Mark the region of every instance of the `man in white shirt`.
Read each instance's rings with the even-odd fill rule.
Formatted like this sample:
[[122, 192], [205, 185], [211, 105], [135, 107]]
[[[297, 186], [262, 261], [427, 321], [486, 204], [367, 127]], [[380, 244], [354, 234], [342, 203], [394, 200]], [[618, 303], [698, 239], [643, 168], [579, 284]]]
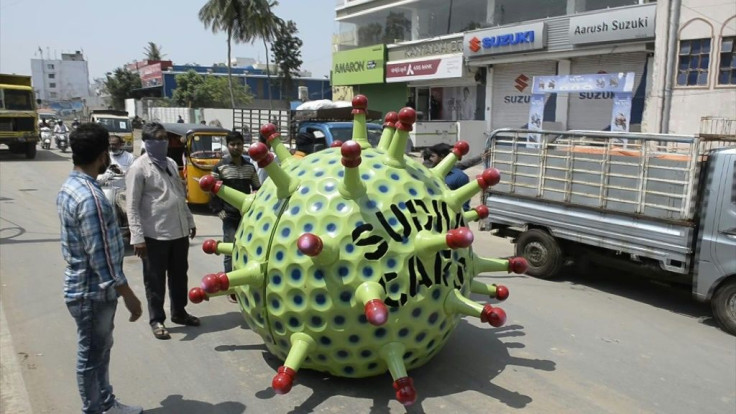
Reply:
[[176, 162], [167, 156], [168, 134], [160, 123], [152, 122], [144, 125], [142, 129], [142, 140], [146, 153], [137, 158], [126, 174], [127, 212], [132, 245], [135, 253], [143, 261], [143, 276], [148, 304], [149, 320], [154, 336], [158, 339], [169, 339], [170, 335], [164, 324], [166, 317], [164, 306], [166, 287], [168, 281], [171, 317], [173, 323], [190, 326], [200, 326], [199, 319], [187, 313], [185, 307], [188, 301], [188, 262], [189, 240], [196, 236], [194, 217], [187, 206], [185, 188], [179, 176]]
[[64, 134], [69, 132], [68, 128], [64, 125], [63, 120], [59, 119], [53, 130], [55, 138], [55, 141], [58, 149], [59, 143], [57, 135], [58, 134]]
[[125, 174], [136, 159], [130, 152], [123, 150], [123, 141], [118, 135], [110, 135], [109, 144], [110, 165], [108, 169], [104, 174], [98, 175], [97, 180], [100, 184], [104, 184], [111, 178], [116, 175]]

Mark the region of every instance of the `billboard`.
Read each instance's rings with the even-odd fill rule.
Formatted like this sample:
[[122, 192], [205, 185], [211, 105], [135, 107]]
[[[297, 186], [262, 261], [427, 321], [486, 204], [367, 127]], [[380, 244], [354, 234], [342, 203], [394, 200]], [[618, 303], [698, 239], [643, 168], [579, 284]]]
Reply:
[[385, 53], [385, 45], [381, 44], [367, 47], [334, 53], [332, 59], [332, 86], [340, 86], [379, 83], [384, 83]]

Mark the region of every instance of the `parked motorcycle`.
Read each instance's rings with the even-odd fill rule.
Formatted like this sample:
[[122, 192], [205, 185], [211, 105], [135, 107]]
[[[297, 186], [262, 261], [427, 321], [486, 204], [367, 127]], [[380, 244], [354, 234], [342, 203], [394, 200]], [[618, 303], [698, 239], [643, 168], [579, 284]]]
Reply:
[[57, 132], [55, 135], [56, 144], [57, 148], [61, 150], [63, 152], [65, 152], [69, 145], [69, 133], [67, 132]]
[[46, 149], [46, 150], [50, 149], [53, 135], [51, 128], [47, 127], [43, 127], [40, 129], [40, 133], [41, 143], [42, 149]]

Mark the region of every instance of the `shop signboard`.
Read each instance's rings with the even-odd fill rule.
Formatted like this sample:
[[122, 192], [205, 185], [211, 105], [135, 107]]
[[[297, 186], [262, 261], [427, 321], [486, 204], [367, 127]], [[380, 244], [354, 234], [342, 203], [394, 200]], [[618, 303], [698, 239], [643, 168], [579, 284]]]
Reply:
[[546, 23], [542, 22], [495, 29], [487, 29], [465, 33], [463, 40], [463, 51], [464, 55], [471, 58], [481, 56], [508, 53], [521, 52], [546, 48]]
[[435, 40], [427, 40], [419, 42], [401, 45], [389, 48], [387, 52], [389, 62], [438, 56], [445, 55], [459, 54], [463, 53], [463, 39], [459, 35], [452, 38], [447, 38]]
[[453, 56], [437, 57], [433, 59], [414, 60], [410, 61], [388, 63], [386, 66], [386, 83], [422, 80], [455, 78], [462, 77], [463, 73], [463, 56], [458, 54]]
[[569, 24], [569, 41], [572, 45], [618, 41], [654, 39], [655, 33], [655, 18], [656, 4], [647, 4], [647, 5], [578, 16], [571, 16]]
[[384, 79], [385, 53], [385, 45], [375, 45], [372, 46], [344, 51], [333, 54], [332, 65], [332, 86], [338, 86], [366, 84], [383, 83]]

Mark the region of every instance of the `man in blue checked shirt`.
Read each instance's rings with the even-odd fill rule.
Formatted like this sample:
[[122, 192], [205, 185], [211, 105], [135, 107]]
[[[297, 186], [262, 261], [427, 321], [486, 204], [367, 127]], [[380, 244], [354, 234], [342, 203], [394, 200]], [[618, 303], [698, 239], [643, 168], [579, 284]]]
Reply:
[[61, 223], [61, 244], [63, 256], [67, 263], [65, 274], [64, 291], [65, 302], [77, 325], [78, 343], [76, 374], [83, 413], [98, 414], [137, 414], [142, 412], [142, 407], [122, 404], [115, 398], [108, 373], [113, 337], [114, 320], [118, 297], [122, 296], [126, 307], [130, 313], [130, 322], [136, 321], [142, 314], [141, 303], [129, 286], [122, 268], [124, 249], [123, 240], [115, 220], [113, 208], [104, 195], [96, 180], [97, 175], [104, 172], [110, 164], [109, 152], [109, 134], [105, 128], [97, 124], [89, 123], [82, 125], [71, 134], [70, 142], [74, 167], [57, 196], [57, 207]]

